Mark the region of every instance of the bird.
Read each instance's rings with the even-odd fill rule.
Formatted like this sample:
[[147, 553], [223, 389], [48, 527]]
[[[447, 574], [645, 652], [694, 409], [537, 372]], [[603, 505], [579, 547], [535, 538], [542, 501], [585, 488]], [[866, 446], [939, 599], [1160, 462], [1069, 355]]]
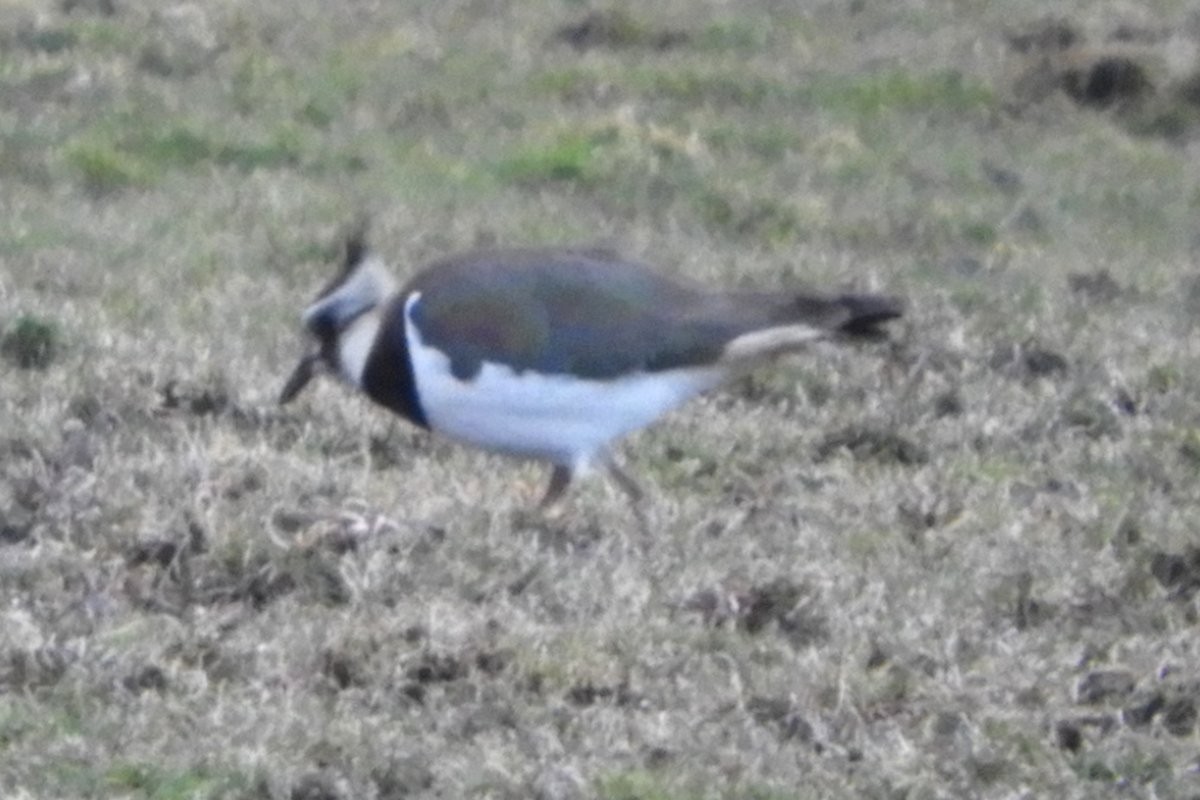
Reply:
[[347, 236], [340, 268], [301, 315], [310, 345], [281, 390], [279, 404], [289, 404], [318, 374], [329, 373], [416, 426], [486, 451], [549, 463], [550, 479], [538, 507], [546, 510], [560, 501], [575, 479], [603, 468], [638, 507], [646, 492], [613, 458], [613, 445], [624, 436], [652, 424], [669, 411], [768, 360], [825, 338], [886, 339], [883, 324], [902, 316], [905, 304], [895, 296], [870, 293], [818, 293], [711, 289], [601, 248], [541, 247], [478, 250], [436, 259], [401, 286], [360, 229]]

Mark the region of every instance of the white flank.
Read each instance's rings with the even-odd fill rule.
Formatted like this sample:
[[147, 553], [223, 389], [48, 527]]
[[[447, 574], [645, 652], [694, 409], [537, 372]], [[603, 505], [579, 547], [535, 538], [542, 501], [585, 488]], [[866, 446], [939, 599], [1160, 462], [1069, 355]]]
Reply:
[[827, 336], [828, 330], [799, 324], [794, 324], [746, 333], [732, 340], [724, 349], [723, 359], [734, 362], [744, 362], [757, 360], [801, 348], [811, 342]]
[[405, 332], [420, 401], [432, 429], [453, 438], [496, 452], [548, 460], [583, 472], [617, 438], [645, 426], [681, 403], [720, 384], [726, 375], [725, 368], [693, 368], [650, 373], [638, 373], [610, 381], [586, 380], [564, 375], [543, 375], [528, 369], [519, 373], [506, 366], [484, 361], [480, 373], [463, 382], [450, 372], [450, 358], [435, 348], [425, 344], [410, 315], [421, 295], [415, 291], [405, 302]]
[[340, 377], [357, 388], [362, 388], [362, 377], [369, 355], [378, 335], [381, 323], [381, 314], [378, 307], [360, 315], [340, 335], [337, 342]]

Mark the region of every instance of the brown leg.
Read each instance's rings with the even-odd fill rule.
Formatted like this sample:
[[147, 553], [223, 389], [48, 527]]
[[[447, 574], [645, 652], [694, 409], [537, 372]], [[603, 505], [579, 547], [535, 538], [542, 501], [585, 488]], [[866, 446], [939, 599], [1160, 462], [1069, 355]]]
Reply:
[[606, 460], [606, 467], [618, 486], [630, 499], [636, 507], [644, 498], [645, 494], [638, 482], [629, 475], [613, 460], [610, 458]]
[[650, 534], [651, 528], [644, 504], [645, 493], [637, 481], [622, 469], [610, 456], [605, 462], [606, 468], [619, 488], [629, 498], [632, 511], [643, 537], [643, 542]]
[[562, 498], [572, 479], [572, 473], [570, 468], [555, 464], [553, 468], [549, 484], [545, 494], [539, 504], [538, 508], [544, 510], [555, 504]]

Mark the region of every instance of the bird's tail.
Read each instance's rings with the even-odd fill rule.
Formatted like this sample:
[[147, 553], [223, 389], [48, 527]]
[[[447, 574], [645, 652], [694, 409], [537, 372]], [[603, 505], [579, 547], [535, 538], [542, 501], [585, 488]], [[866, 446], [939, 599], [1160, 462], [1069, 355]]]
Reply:
[[873, 294], [855, 294], [833, 295], [804, 294], [781, 298], [760, 294], [748, 299], [742, 307], [752, 308], [760, 315], [765, 308], [767, 313], [726, 343], [723, 356], [727, 362], [738, 363], [754, 362], [766, 357], [802, 348], [812, 341], [837, 336], [865, 339], [885, 338], [886, 334], [881, 325], [903, 315], [903, 304], [898, 298]]
[[874, 339], [885, 337], [886, 333], [880, 326], [903, 315], [903, 304], [898, 298], [873, 294], [847, 294], [833, 298], [832, 302], [841, 310], [842, 321], [834, 327], [837, 332], [851, 337]]
[[744, 308], [752, 308], [760, 317], [725, 344], [724, 360], [734, 363], [753, 363], [766, 357], [801, 349], [818, 339], [840, 336], [864, 339], [883, 338], [886, 334], [881, 325], [904, 314], [904, 303], [894, 297], [870, 294], [825, 295], [807, 294], [782, 297], [759, 294], [754, 296], [743, 296]]
[[828, 333], [871, 338], [883, 335], [880, 325], [903, 315], [903, 304], [898, 298], [876, 294], [851, 294], [835, 295], [801, 294], [775, 302], [771, 323], [805, 325]]

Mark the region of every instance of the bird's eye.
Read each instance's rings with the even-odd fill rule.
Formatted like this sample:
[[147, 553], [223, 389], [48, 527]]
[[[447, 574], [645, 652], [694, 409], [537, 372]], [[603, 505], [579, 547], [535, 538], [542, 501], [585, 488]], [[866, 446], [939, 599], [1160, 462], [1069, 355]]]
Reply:
[[337, 316], [332, 308], [326, 308], [307, 316], [305, 323], [308, 330], [319, 340], [325, 340], [336, 337], [338, 331]]

